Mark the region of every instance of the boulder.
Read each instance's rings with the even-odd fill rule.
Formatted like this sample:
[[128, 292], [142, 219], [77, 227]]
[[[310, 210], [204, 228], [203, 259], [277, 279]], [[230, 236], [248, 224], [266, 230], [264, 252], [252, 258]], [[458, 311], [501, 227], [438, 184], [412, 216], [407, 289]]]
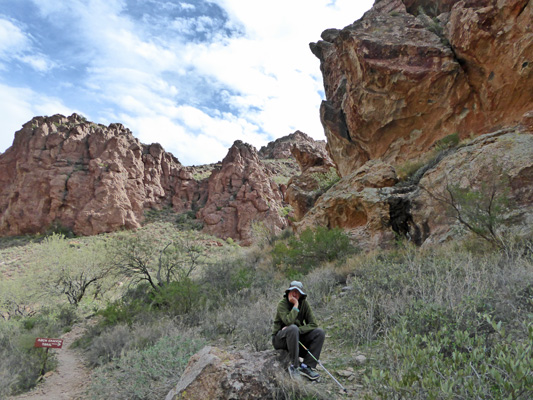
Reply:
[[269, 351], [255, 352], [236, 351], [230, 352], [215, 347], [207, 346], [189, 360], [188, 364], [176, 387], [168, 393], [165, 400], [177, 400], [181, 399], [194, 400], [217, 399], [277, 399], [276, 375], [285, 370], [286, 365], [286, 352]]

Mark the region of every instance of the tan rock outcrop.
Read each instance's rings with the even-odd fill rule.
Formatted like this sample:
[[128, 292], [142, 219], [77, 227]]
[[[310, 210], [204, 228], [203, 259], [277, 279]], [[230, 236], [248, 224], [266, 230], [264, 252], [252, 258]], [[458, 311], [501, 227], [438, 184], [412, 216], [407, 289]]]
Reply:
[[341, 30], [331, 29], [324, 31], [321, 42], [311, 44], [312, 51], [320, 60], [327, 100], [322, 103], [320, 114], [328, 142], [329, 151], [342, 176], [348, 175], [369, 160], [379, 159], [392, 164], [418, 157], [427, 152], [437, 141], [450, 134], [458, 133], [461, 139], [486, 133], [496, 126], [510, 126], [520, 121], [533, 102], [533, 4], [527, 0], [512, 0], [506, 1], [484, 0], [469, 1], [381, 0], [359, 20]]
[[254, 147], [241, 141], [236, 141], [222, 162], [220, 169], [214, 171], [209, 179], [208, 188], [208, 197], [205, 206], [198, 213], [198, 217], [205, 222], [204, 231], [222, 238], [230, 237], [237, 240], [246, 245], [253, 243], [252, 228], [252, 223], [262, 223], [271, 233], [279, 233], [287, 224], [287, 220], [281, 216], [280, 211], [284, 204], [279, 186], [273, 180], [269, 172], [262, 164]]
[[387, 201], [388, 196], [394, 191], [392, 187], [397, 181], [396, 174], [391, 166], [380, 161], [372, 160], [353, 173], [344, 177], [336, 184], [319, 198], [314, 206], [301, 221], [294, 224], [295, 228], [299, 231], [316, 226], [326, 226], [330, 228], [341, 228], [357, 238], [359, 245], [368, 248], [375, 248], [392, 242], [394, 238], [394, 232], [390, 228], [389, 207]]
[[313, 207], [317, 199], [323, 192], [320, 187], [320, 180], [316, 177], [321, 176], [325, 176], [330, 173], [330, 169], [335, 169], [333, 162], [327, 153], [325, 146], [321, 146], [311, 142], [294, 144], [291, 149], [292, 154], [298, 163], [300, 168], [301, 174], [292, 177], [289, 182], [285, 194], [285, 200], [290, 204], [293, 209], [293, 217], [297, 220], [302, 219], [307, 212]]
[[369, 249], [392, 246], [397, 234], [406, 237], [418, 245], [424, 245], [441, 242], [455, 236], [459, 225], [446, 201], [448, 195], [447, 186], [456, 186], [477, 191], [484, 185], [490, 185], [495, 182], [503, 182], [500, 194], [506, 193], [509, 203], [509, 210], [505, 212], [502, 227], [521, 236], [531, 234], [533, 229], [533, 135], [523, 125], [479, 136], [470, 143], [459, 147], [445, 156], [435, 165], [427, 170], [418, 183], [408, 187], [395, 185], [397, 180], [394, 170], [391, 166], [377, 160], [369, 161], [357, 171], [344, 178], [319, 198], [315, 205], [296, 226], [299, 231], [317, 225], [343, 228], [355, 238], [361, 247]]
[[283, 362], [283, 354], [272, 350], [254, 353], [243, 351], [228, 352], [215, 347], [204, 347], [199, 353], [192, 356], [177, 386], [166, 395], [166, 400], [176, 400], [183, 399], [194, 400], [217, 399], [277, 399], [276, 377], [281, 371], [285, 371], [285, 366]]
[[[412, 226], [425, 231], [423, 242], [427, 244], [441, 242], [455, 235], [453, 228], [460, 227], [459, 223], [453, 218], [448, 206], [441, 199], [450, 199], [446, 186], [456, 186], [460, 188], [468, 188], [489, 195], [489, 188], [495, 184], [499, 186], [497, 194], [506, 196], [509, 210], [498, 216], [505, 218], [502, 226], [518, 235], [531, 234], [533, 229], [533, 135], [525, 131], [520, 127], [502, 129], [494, 133], [483, 135], [446, 157], [434, 168], [425, 173], [415, 191], [405, 197], [411, 205]], [[482, 190], [483, 185], [487, 188]]]
[[296, 144], [313, 144], [316, 148], [320, 148], [322, 152], [325, 151], [326, 145], [326, 141], [316, 141], [305, 133], [298, 130], [293, 133], [269, 143], [258, 151], [259, 158], [264, 159], [283, 159], [292, 158], [291, 148]]

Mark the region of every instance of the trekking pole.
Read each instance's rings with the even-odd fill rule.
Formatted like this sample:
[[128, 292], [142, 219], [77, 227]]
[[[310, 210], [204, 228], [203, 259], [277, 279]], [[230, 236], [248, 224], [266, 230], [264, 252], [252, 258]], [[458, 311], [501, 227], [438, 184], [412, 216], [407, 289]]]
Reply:
[[347, 389], [343, 387], [343, 385], [327, 370], [321, 362], [321, 361], [318, 360], [300, 340], [299, 343], [308, 353], [326, 372], [339, 386], [347, 395]]

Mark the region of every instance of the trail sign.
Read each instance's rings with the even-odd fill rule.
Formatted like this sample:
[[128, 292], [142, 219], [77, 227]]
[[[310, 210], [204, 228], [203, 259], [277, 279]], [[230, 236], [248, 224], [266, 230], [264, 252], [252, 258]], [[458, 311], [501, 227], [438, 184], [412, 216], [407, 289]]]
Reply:
[[63, 339], [42, 338], [36, 338], [35, 342], [34, 347], [51, 348], [61, 348], [63, 343]]

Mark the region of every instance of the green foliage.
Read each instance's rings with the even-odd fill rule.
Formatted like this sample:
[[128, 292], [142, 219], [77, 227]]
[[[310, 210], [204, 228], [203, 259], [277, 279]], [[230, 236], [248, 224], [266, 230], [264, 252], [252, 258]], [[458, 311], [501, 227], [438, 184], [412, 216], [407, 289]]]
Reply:
[[329, 171], [324, 173], [318, 172], [312, 173], [311, 175], [317, 183], [319, 192], [324, 193], [332, 187], [336, 183], [340, 180], [340, 176], [338, 174], [336, 168], [330, 167]]
[[436, 142], [435, 147], [436, 151], [440, 152], [449, 148], [453, 148], [458, 146], [460, 141], [459, 134], [460, 133], [456, 132], [455, 133], [448, 135]]
[[190, 357], [203, 346], [203, 341], [182, 334], [180, 335], [163, 337], [154, 344], [139, 351], [128, 351], [122, 357], [95, 370], [87, 393], [93, 399], [108, 399], [111, 392], [114, 399], [126, 399], [130, 400], [139, 399], [160, 399], [165, 397], [169, 390], [175, 383], [183, 372]]
[[[34, 348], [35, 338], [40, 337], [58, 337], [74, 323], [77, 318], [73, 309], [67, 306], [43, 309], [32, 317], [16, 317], [0, 323], [0, 369], [0, 399], [26, 391], [34, 387], [42, 369], [45, 357], [45, 350], [41, 348]], [[53, 370], [57, 364], [53, 351], [48, 356], [45, 372]]]
[[179, 214], [176, 218], [176, 225], [178, 229], [183, 230], [193, 230], [198, 231], [203, 228], [203, 224], [200, 220], [196, 219], [196, 211], [189, 211]]
[[486, 317], [495, 334], [472, 333], [443, 326], [430, 333], [422, 334], [413, 332], [410, 325], [404, 320], [387, 335], [384, 348], [379, 354], [380, 368], [373, 368], [366, 376], [366, 383], [374, 388], [375, 392], [384, 399], [408, 398], [413, 399], [436, 399], [473, 398], [494, 399], [527, 399], [533, 392], [533, 321], [525, 326], [526, 336], [518, 340], [506, 334], [500, 322], [496, 323], [492, 318]]
[[70, 304], [77, 307], [90, 290], [95, 297], [102, 288], [102, 283], [110, 270], [107, 259], [107, 255], [104, 240], [95, 239], [90, 245], [84, 243], [67, 240], [64, 235], [54, 234], [45, 239], [41, 245], [40, 262], [46, 265], [47, 269], [40, 271], [40, 280], [45, 290], [51, 294], [65, 296]]
[[272, 256], [274, 265], [286, 268], [288, 276], [295, 276], [299, 274], [303, 274], [324, 263], [343, 259], [356, 251], [351, 243], [349, 238], [342, 230], [337, 228], [329, 229], [325, 227], [318, 227], [314, 230], [308, 228], [301, 233], [299, 237], [292, 237], [286, 241], [278, 241], [274, 246], [272, 250]]

